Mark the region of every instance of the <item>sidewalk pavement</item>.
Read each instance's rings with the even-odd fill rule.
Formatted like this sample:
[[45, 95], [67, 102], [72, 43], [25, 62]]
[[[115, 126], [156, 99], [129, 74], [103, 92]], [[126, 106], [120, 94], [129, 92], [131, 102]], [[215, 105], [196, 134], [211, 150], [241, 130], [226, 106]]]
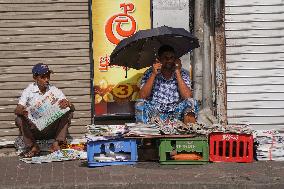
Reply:
[[140, 162], [134, 166], [129, 165], [111, 166], [96, 168], [88, 168], [85, 161], [76, 160], [76, 161], [55, 162], [42, 164], [27, 164], [18, 160], [18, 157], [0, 157], [0, 188], [74, 188], [78, 189], [83, 188], [143, 188], [147, 189], [152, 188], [168, 189], [166, 188], [180, 189], [184, 188], [197, 189], [211, 189], [215, 188], [222, 189], [270, 189], [275, 188], [280, 189], [284, 189], [284, 162], [270, 162], [237, 163], [213, 163], [202, 165], [161, 165], [156, 162]]

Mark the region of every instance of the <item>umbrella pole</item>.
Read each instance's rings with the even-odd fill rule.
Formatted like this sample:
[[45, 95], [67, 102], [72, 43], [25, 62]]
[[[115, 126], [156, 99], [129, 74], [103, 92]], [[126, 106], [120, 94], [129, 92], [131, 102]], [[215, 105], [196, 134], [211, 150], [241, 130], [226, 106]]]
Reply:
[[125, 79], [126, 78], [127, 78], [128, 67], [126, 67]]

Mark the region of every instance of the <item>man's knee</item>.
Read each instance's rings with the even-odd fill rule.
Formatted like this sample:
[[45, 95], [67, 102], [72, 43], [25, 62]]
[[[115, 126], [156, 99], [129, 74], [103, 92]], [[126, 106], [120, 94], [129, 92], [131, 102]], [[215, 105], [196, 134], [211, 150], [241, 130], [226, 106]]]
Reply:
[[19, 127], [22, 127], [24, 125], [24, 121], [23, 117], [19, 116], [18, 115], [15, 119], [15, 125]]
[[185, 114], [184, 113], [184, 117], [183, 120], [184, 124], [192, 123], [196, 123], [196, 116], [194, 112], [189, 112]]
[[60, 118], [59, 117], [59, 122], [62, 122], [60, 121], [64, 122], [64, 126], [67, 122], [69, 126], [71, 124], [71, 120], [73, 117], [73, 112], [69, 111], [67, 112]]
[[68, 111], [66, 114], [67, 119], [70, 120], [73, 118], [73, 112], [72, 111]]

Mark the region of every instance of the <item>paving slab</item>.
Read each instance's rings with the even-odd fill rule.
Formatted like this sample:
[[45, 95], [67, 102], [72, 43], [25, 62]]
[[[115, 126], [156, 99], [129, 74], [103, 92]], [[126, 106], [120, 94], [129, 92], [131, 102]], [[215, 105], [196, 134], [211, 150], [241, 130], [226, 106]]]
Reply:
[[111, 166], [92, 168], [88, 168], [86, 162], [80, 160], [72, 161], [56, 162], [41, 164], [29, 164], [19, 161], [18, 157], [0, 157], [0, 188], [25, 188], [29, 189], [48, 188], [79, 188], [132, 188], [151, 189], [149, 188], [181, 189], [185, 188], [198, 189], [266, 189], [284, 189], [284, 162], [261, 161], [250, 163], [211, 163], [203, 165], [161, 165], [157, 162], [140, 162], [135, 165], [127, 165]]

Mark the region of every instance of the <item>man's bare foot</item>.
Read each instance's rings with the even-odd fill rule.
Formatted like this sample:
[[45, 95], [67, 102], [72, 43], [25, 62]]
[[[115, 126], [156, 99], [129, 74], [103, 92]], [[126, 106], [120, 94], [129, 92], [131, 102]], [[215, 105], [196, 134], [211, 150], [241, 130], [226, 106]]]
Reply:
[[38, 145], [39, 144], [34, 144], [31, 148], [24, 152], [20, 154], [21, 157], [26, 158], [31, 158], [35, 156], [39, 156], [40, 154], [40, 149]]
[[58, 141], [57, 141], [53, 142], [53, 143], [50, 148], [49, 150], [50, 152], [54, 152], [60, 150], [61, 150], [60, 146]]
[[196, 123], [196, 119], [194, 113], [190, 112], [191, 113], [188, 113], [184, 115], [184, 119], [183, 120], [184, 124], [191, 123]]

